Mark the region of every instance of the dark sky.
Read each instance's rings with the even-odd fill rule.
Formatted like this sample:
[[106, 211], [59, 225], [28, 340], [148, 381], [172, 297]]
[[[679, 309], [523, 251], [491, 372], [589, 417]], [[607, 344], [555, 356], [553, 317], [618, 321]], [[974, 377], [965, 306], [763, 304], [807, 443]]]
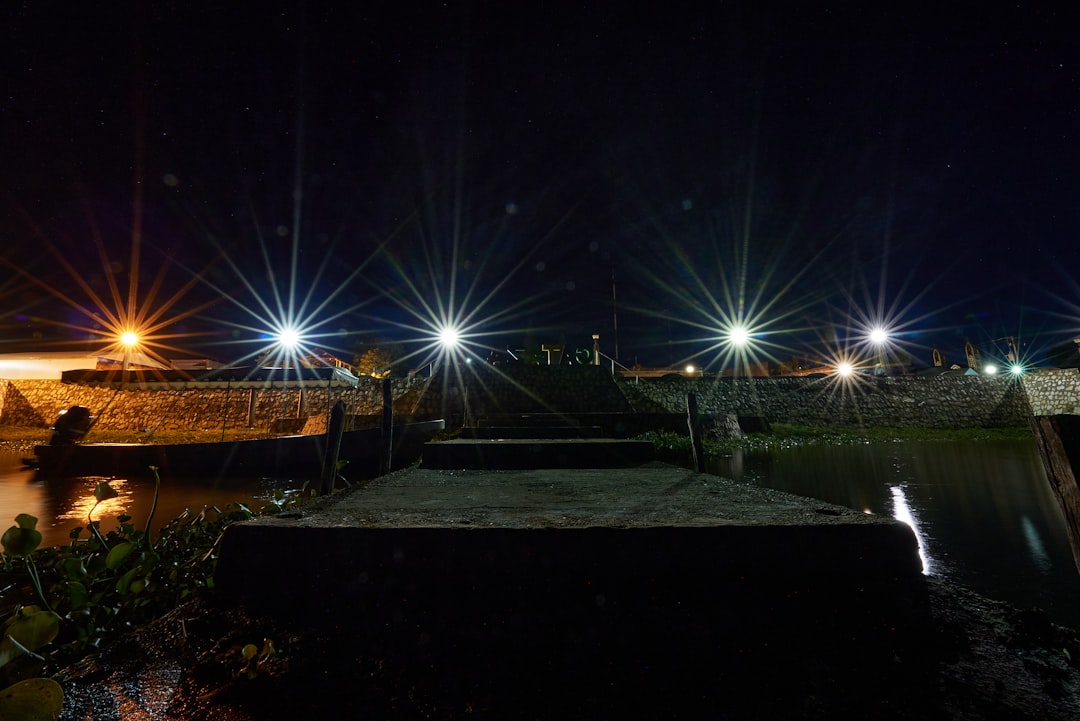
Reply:
[[[136, 279], [135, 312], [161, 311], [169, 344], [226, 357], [237, 352], [219, 341], [254, 339], [281, 307], [317, 326], [319, 345], [342, 351], [383, 338], [413, 339], [431, 314], [465, 316], [485, 345], [519, 347], [527, 341], [587, 346], [594, 331], [623, 363], [719, 362], [713, 340], [735, 319], [750, 323], [761, 355], [784, 359], [859, 339], [881, 317], [913, 355], [927, 363], [934, 347], [960, 363], [966, 339], [992, 353], [997, 337], [1018, 336], [1031, 354], [1080, 332], [1077, 233], [1080, 228], [1080, 57], [1062, 4], [963, 5], [922, 11], [907, 3], [882, 8], [808, 3], [665, 3], [631, 11], [622, 3], [262, 3], [242, 11], [220, 3], [100, 3], [101, 7], [7, 2], [0, 12], [0, 258], [0, 331], [16, 337], [30, 318], [85, 327], [100, 305], [128, 307], [129, 283]], [[57, 326], [56, 333], [81, 338], [87, 331]]]

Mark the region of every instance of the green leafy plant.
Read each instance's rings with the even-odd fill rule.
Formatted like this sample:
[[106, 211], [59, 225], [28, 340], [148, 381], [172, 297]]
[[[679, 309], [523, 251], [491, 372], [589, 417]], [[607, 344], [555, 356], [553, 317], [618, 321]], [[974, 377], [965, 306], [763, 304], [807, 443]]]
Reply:
[[47, 678], [31, 678], [16, 683], [0, 691], [0, 719], [7, 721], [54, 721], [60, 714], [63, 704], [63, 690], [57, 682]]
[[245, 644], [239, 651], [242, 664], [241, 668], [233, 674], [235, 678], [242, 678], [253, 679], [262, 674], [266, 674], [272, 671], [276, 661], [278, 661], [276, 648], [270, 639], [264, 639], [261, 649], [255, 644]]
[[6, 558], [19, 559], [24, 563], [32, 586], [44, 608], [36, 606], [20, 606], [0, 627], [0, 670], [2, 677], [20, 679], [0, 692], [0, 719], [13, 721], [17, 720], [56, 719], [63, 703], [63, 693], [56, 681], [34, 677], [45, 659], [36, 652], [52, 642], [58, 634], [61, 618], [49, 607], [32, 554], [42, 542], [41, 533], [36, 530], [37, 518], [28, 514], [21, 514], [16, 517], [16, 525], [8, 529], [0, 539]]
[[[22, 513], [2, 538], [4, 571], [15, 571], [20, 562], [25, 568], [38, 605], [21, 607], [4, 625], [9, 650], [0, 654], [13, 668], [18, 658], [34, 658], [38, 666], [48, 663], [62, 667], [87, 653], [102, 647], [121, 634], [167, 612], [192, 596], [213, 591], [216, 559], [227, 526], [259, 515], [243, 504], [206, 508], [199, 512], [185, 511], [152, 534], [152, 526], [160, 481], [154, 468], [157, 483], [153, 507], [141, 528], [126, 514], [118, 519], [119, 527], [105, 534], [88, 515], [86, 528], [72, 529], [70, 544], [40, 549], [41, 535], [36, 529], [37, 518]], [[262, 513], [279, 513], [307, 494], [278, 494]], [[104, 481], [95, 488], [96, 505], [117, 493]], [[19, 669], [19, 678], [24, 678], [32, 669]]]

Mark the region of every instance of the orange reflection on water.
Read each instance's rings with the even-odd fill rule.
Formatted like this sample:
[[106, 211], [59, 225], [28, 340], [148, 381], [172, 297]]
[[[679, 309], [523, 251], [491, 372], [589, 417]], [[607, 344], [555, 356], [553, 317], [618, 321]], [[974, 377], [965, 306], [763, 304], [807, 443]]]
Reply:
[[[64, 507], [57, 516], [57, 521], [74, 521], [83, 526], [88, 523], [88, 515], [91, 516], [90, 520], [97, 521], [104, 532], [112, 529], [108, 522], [124, 514], [132, 501], [132, 494], [127, 481], [122, 479], [86, 478], [72, 483], [64, 502]], [[104, 499], [99, 503], [94, 494], [98, 483], [105, 481], [118, 493], [116, 497]]]

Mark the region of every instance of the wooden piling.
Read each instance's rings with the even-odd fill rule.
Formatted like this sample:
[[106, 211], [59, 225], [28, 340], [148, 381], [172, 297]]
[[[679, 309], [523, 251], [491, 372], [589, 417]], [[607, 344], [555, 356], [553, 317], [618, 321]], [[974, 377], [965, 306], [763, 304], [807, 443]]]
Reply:
[[393, 400], [391, 378], [385, 378], [382, 385], [383, 397], [383, 408], [381, 429], [380, 468], [380, 476], [390, 472], [391, 466], [393, 443]]
[[1080, 488], [1077, 478], [1080, 473], [1080, 415], [1055, 415], [1051, 416], [1034, 416], [1030, 422], [1046, 474], [1064, 516], [1067, 535], [1078, 572], [1080, 572]]
[[696, 394], [692, 392], [687, 394], [687, 420], [695, 469], [699, 473], [705, 472], [705, 458], [702, 443], [702, 420], [698, 411]]
[[344, 427], [345, 415], [345, 407], [343, 401], [338, 401], [331, 411], [327, 428], [326, 443], [319, 489], [320, 495], [329, 495], [333, 490], [336, 479], [341, 440]]

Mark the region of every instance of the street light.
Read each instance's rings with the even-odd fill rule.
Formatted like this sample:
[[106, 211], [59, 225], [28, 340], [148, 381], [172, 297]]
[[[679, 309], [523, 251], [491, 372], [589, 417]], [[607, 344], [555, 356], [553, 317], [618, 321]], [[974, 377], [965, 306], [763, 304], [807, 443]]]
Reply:
[[743, 347], [749, 342], [750, 336], [749, 332], [745, 327], [739, 326], [735, 326], [728, 332], [728, 338], [730, 343], [738, 347]]
[[439, 331], [439, 340], [443, 347], [448, 351], [453, 349], [458, 345], [460, 338], [459, 331], [455, 328], [451, 326], [446, 326]]
[[302, 339], [300, 333], [295, 329], [287, 326], [278, 332], [277, 340], [279, 345], [285, 349], [290, 350], [297, 347], [301, 342]]
[[876, 345], [880, 346], [886, 343], [889, 339], [889, 333], [884, 328], [876, 327], [871, 330], [869, 336], [869, 340]]

